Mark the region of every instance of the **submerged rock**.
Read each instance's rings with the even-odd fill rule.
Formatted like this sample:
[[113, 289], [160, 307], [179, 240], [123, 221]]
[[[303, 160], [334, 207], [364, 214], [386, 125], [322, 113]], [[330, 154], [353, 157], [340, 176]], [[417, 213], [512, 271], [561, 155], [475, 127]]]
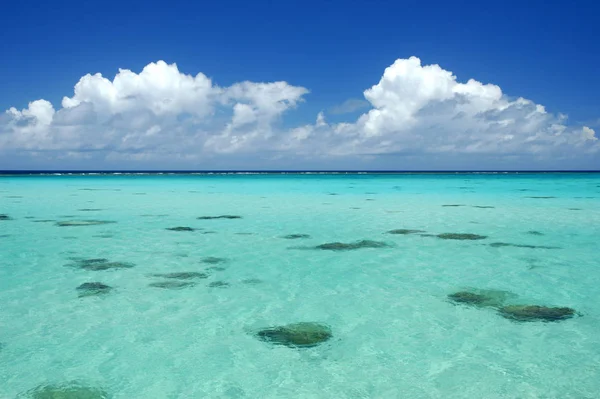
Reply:
[[149, 284], [150, 288], [151, 287], [166, 289], [181, 289], [194, 286], [197, 284], [193, 282], [179, 281], [164, 281], [162, 282], [154, 282]]
[[282, 238], [287, 239], [306, 239], [310, 238], [310, 235], [306, 234], [290, 234], [282, 237]]
[[461, 207], [466, 205], [460, 204], [445, 204], [447, 205], [442, 205], [442, 207]]
[[465, 233], [444, 233], [442, 234], [438, 234], [437, 237], [441, 239], [456, 240], [478, 240], [485, 239], [488, 237], [487, 236], [475, 234]]
[[0, 221], [2, 221], [13, 220], [8, 215], [4, 214], [0, 214]]
[[76, 382], [70, 382], [70, 383], [51, 385], [41, 385], [27, 392], [23, 397], [33, 399], [109, 399], [110, 397], [108, 393], [101, 389], [96, 387], [91, 387], [82, 385]]
[[420, 233], [424, 233], [424, 231], [423, 230], [405, 229], [396, 229], [388, 231], [388, 234], [404, 235]]
[[225, 258], [213, 257], [206, 257], [202, 259], [201, 260], [202, 263], [213, 264], [219, 264], [227, 262], [227, 259]]
[[283, 345], [289, 347], [307, 348], [316, 346], [332, 338], [332, 334], [331, 330], [327, 325], [311, 322], [300, 322], [286, 325], [266, 328], [261, 330], [256, 333], [257, 339], [277, 345]]
[[570, 318], [576, 315], [576, 311], [574, 309], [566, 307], [549, 307], [533, 305], [509, 305], [511, 306], [506, 306], [499, 309], [499, 314], [505, 318], [517, 321], [542, 321], [547, 322], [558, 321]]
[[81, 208], [83, 209], [78, 209], [78, 211], [86, 212], [97, 211], [102, 211], [102, 209], [98, 208]]
[[211, 282], [208, 286], [212, 288], [226, 288], [230, 286], [230, 283], [221, 281], [213, 281], [215, 282]]
[[243, 217], [236, 215], [221, 215], [217, 216], [202, 216], [197, 218], [197, 219], [201, 220], [205, 220], [224, 219], [240, 219]]
[[493, 209], [496, 207], [492, 206], [473, 206], [474, 208], [487, 209]]
[[82, 284], [76, 288], [79, 293], [79, 297], [83, 297], [97, 295], [105, 294], [109, 293], [113, 288], [103, 283], [97, 282], [89, 282]]
[[92, 220], [72, 220], [68, 221], [62, 221], [56, 222], [56, 225], [62, 227], [68, 227], [87, 226], [100, 225], [116, 223], [117, 222], [112, 221]]
[[523, 244], [515, 244], [500, 242], [493, 242], [495, 243], [490, 243], [489, 246], [497, 248], [502, 247], [515, 247], [520, 248], [539, 249], [560, 249], [560, 247], [550, 246], [542, 246]]
[[103, 258], [97, 258], [93, 259], [73, 259], [74, 263], [65, 265], [65, 266], [77, 268], [90, 271], [97, 271], [113, 269], [131, 268], [134, 267], [134, 264], [127, 262], [112, 262], [107, 259]]
[[529, 196], [524, 198], [537, 199], [553, 199], [558, 197], [552, 196]]
[[190, 227], [186, 227], [178, 226], [179, 227], [166, 228], [166, 230], [172, 231], [176, 231], [180, 232], [182, 231], [191, 232], [197, 230], [195, 229]]
[[208, 278], [208, 274], [200, 272], [172, 272], [174, 273], [156, 274], [151, 275], [154, 277], [158, 277], [170, 279], [203, 279]]
[[507, 299], [516, 297], [517, 296], [509, 292], [496, 290], [482, 290], [474, 289], [476, 290], [461, 291], [448, 295], [448, 299], [454, 303], [477, 307], [500, 307]]

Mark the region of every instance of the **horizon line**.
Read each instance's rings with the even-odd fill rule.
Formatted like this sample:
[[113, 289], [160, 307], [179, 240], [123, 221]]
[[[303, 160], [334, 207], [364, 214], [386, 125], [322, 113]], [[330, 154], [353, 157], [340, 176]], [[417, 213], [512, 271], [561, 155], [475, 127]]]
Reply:
[[361, 173], [382, 174], [405, 173], [600, 173], [600, 170], [578, 169], [515, 169], [511, 170], [501, 169], [489, 169], [471, 170], [467, 169], [411, 170], [401, 170], [383, 169], [379, 170], [333, 169], [0, 169], [0, 174], [4, 175], [43, 174], [50, 174], [65, 173], [76, 174], [93, 173], [104, 174], [127, 173], [141, 173], [150, 174], [157, 173], [190, 174], [195, 173], [199, 174], [240, 173], [275, 174], [290, 173], [288, 174], [301, 173], [345, 173], [350, 174]]

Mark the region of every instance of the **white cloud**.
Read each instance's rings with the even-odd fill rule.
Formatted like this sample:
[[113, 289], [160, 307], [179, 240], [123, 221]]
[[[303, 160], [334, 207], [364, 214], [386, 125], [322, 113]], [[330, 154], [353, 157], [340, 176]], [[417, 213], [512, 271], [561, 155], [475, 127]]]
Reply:
[[[21, 111], [11, 107], [0, 119], [0, 151], [56, 152], [55, 158], [82, 157], [83, 153], [94, 151], [103, 159], [162, 160], [175, 158], [186, 162], [217, 157], [221, 154], [267, 154], [283, 157], [287, 154], [304, 158], [398, 154], [490, 154], [496, 156], [518, 156], [534, 158], [573, 157], [598, 152], [600, 145], [592, 128], [584, 126], [569, 126], [566, 115], [549, 113], [540, 105], [526, 99], [507, 97], [497, 85], [481, 83], [472, 79], [463, 84], [450, 72], [437, 65], [422, 65], [417, 57], [397, 60], [385, 70], [379, 82], [363, 93], [371, 108], [354, 121], [330, 124], [321, 112], [314, 123], [288, 128], [281, 121], [284, 114], [301, 103], [309, 90], [283, 82], [240, 82], [228, 87], [219, 87], [201, 72], [194, 76], [181, 73], [176, 65], [161, 61], [149, 64], [138, 74], [121, 68], [112, 81], [99, 74], [83, 76], [76, 85], [72, 96], [63, 98], [62, 107], [56, 111], [48, 101], [37, 100]], [[351, 107], [364, 104], [362, 99]]]
[[201, 116], [208, 114], [211, 110], [211, 97], [219, 93], [219, 89], [212, 86], [212, 81], [200, 72], [195, 77], [180, 73], [175, 64], [169, 65], [162, 61], [155, 63], [150, 63], [138, 74], [126, 69], [121, 69], [112, 82], [99, 74], [83, 76], [76, 85], [73, 98], [64, 97], [61, 104], [65, 108], [72, 108], [84, 103], [93, 104], [95, 110], [98, 114], [106, 116], [141, 110], [149, 110], [155, 115], [176, 115], [180, 113], [188, 113]]

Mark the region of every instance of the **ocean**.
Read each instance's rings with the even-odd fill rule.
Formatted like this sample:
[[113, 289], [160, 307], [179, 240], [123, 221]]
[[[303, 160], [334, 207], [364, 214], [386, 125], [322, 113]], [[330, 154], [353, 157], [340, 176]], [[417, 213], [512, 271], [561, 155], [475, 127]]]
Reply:
[[[600, 173], [73, 173], [0, 175], [0, 398], [49, 398], [62, 392], [64, 398], [257, 398], [349, 398], [600, 398], [600, 256]], [[298, 323], [321, 334], [293, 334]]]

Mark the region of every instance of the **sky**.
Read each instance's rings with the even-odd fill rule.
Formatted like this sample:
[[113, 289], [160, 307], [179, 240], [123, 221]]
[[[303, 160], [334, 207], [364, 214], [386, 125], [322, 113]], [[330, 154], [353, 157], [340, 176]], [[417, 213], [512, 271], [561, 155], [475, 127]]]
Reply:
[[102, 2], [61, 1], [41, 3], [11, 2], [3, 6], [0, 22], [0, 169], [107, 170], [123, 169], [234, 170], [541, 170], [600, 169], [600, 25], [596, 21], [600, 8], [596, 1], [427, 1], [276, 1], [162, 2], [109, 0]]

